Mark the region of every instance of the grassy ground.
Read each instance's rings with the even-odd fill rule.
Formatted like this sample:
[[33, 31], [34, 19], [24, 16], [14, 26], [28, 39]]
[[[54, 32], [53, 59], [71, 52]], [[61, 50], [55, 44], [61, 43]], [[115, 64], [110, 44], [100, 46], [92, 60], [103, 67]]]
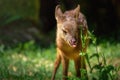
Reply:
[[[40, 48], [39, 46], [35, 45], [33, 41], [31, 41], [29, 42], [24, 44], [20, 44], [17, 46], [13, 48], [9, 47], [10, 48], [7, 48], [3, 45], [0, 46], [0, 80], [50, 80], [52, 73], [56, 50], [54, 45], [53, 45], [46, 49], [47, 48]], [[117, 68], [120, 64], [120, 43], [116, 44], [112, 44], [108, 42], [103, 42], [105, 43], [100, 43], [97, 47], [97, 52], [98, 50], [99, 54], [103, 53], [105, 56], [107, 60], [107, 63], [110, 64], [115, 65]], [[94, 45], [90, 45], [88, 49], [88, 56], [93, 55], [91, 54], [96, 53], [96, 47]], [[72, 60], [70, 66], [69, 71], [69, 73], [72, 77], [73, 76], [75, 75], [74, 68]], [[57, 80], [61, 80], [61, 74], [62, 76], [61, 68], [62, 70], [61, 66], [57, 74], [56, 79]], [[90, 62], [93, 64], [96, 64], [96, 59], [94, 59]], [[76, 79], [69, 79], [72, 80], [78, 80]]]

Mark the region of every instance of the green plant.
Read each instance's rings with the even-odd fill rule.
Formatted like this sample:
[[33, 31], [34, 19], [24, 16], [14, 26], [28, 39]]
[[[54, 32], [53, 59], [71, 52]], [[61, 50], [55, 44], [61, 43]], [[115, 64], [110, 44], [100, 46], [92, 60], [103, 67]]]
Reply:
[[[88, 74], [89, 80], [117, 80], [118, 73], [117, 75], [117, 73], [119, 69], [113, 66], [114, 65], [107, 64], [107, 61], [105, 56], [104, 53], [100, 53], [98, 52], [97, 43], [97, 39], [94, 35], [90, 33], [91, 39], [93, 43], [95, 46], [95, 50], [97, 51], [90, 56], [87, 54], [85, 54], [87, 65], [88, 63], [88, 69], [89, 67]], [[95, 64], [91, 64], [92, 62], [90, 61], [93, 61], [96, 60], [96, 63]], [[95, 58], [97, 59], [94, 59]]]
[[[87, 64], [87, 72], [85, 69], [81, 69], [82, 77], [79, 79], [77, 77], [73, 76], [68, 78], [69, 80], [117, 80], [118, 78], [118, 72], [120, 69], [120, 67], [116, 67], [110, 64], [107, 64], [106, 55], [105, 57], [104, 53], [100, 53], [98, 50], [97, 39], [92, 33], [88, 32], [89, 33], [89, 37], [91, 41], [93, 46], [91, 47], [95, 48], [95, 52], [93, 53], [87, 53], [81, 52], [80, 54], [81, 56], [85, 56]], [[83, 36], [83, 35], [81, 36], [83, 45], [82, 46], [84, 47], [85, 38], [87, 38]], [[87, 74], [88, 74], [88, 76], [84, 75]]]

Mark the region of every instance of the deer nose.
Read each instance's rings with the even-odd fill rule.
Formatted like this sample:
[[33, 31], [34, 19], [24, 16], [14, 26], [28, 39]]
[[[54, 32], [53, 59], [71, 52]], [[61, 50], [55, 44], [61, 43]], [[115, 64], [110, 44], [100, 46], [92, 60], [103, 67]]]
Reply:
[[71, 39], [71, 44], [74, 45], [78, 44], [77, 43], [77, 40], [74, 38]]

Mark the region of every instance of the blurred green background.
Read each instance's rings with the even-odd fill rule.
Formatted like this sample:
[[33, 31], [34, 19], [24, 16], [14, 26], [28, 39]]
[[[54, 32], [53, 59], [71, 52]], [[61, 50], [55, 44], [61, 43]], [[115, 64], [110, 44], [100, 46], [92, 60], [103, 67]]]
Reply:
[[31, 40], [34, 40], [41, 44], [46, 46], [46, 43], [50, 44], [54, 42], [55, 37], [56, 21], [54, 17], [54, 10], [56, 5], [59, 4], [63, 7], [62, 8], [63, 11], [73, 9], [78, 5], [76, 4], [80, 4], [81, 8], [81, 12], [85, 14], [86, 17], [88, 22], [89, 30], [94, 33], [97, 37], [97, 38], [101, 38], [102, 41], [104, 39], [114, 41], [119, 41], [120, 39], [120, 15], [120, 9], [119, 0], [90, 0], [92, 1], [86, 0], [19, 0], [1, 0], [0, 3], [0, 44], [9, 44], [11, 45], [15, 43], [23, 42]]
[[[120, 0], [0, 0], [0, 80], [50, 80], [52, 73], [56, 50], [55, 42], [56, 30], [56, 22], [54, 14], [56, 5], [60, 4], [63, 11], [73, 9], [79, 4], [80, 4], [81, 9], [80, 9], [82, 13], [86, 16], [90, 32], [94, 35], [93, 40], [90, 40], [90, 44], [87, 51], [88, 55], [94, 55], [94, 53], [98, 53], [100, 55], [104, 54], [107, 61], [101, 59], [104, 57], [100, 57], [100, 67], [106, 68], [107, 65], [101, 64], [105, 61], [107, 64], [112, 65], [117, 68], [116, 73], [119, 73], [119, 74], [116, 75], [115, 73], [111, 74], [112, 72], [109, 73], [114, 77], [118, 76], [117, 80], [120, 80], [120, 76], [119, 78], [120, 73], [119, 68], [120, 64]], [[70, 65], [70, 70], [72, 70], [68, 73], [74, 77], [75, 73], [75, 72], [73, 62]], [[57, 74], [56, 80], [60, 80], [62, 74], [61, 70], [61, 66]], [[95, 74], [89, 75], [90, 77], [95, 76], [95, 78], [98, 78], [101, 73], [96, 72]], [[91, 63], [94, 68], [93, 64], [98, 65], [96, 57], [95, 59], [91, 60]], [[96, 80], [104, 80], [105, 77], [101, 78]], [[93, 44], [94, 40], [96, 41], [96, 44]], [[78, 80], [79, 79], [74, 79], [74, 80]], [[87, 68], [89, 68], [88, 66], [87, 64]], [[69, 80], [73, 80], [71, 77], [71, 79]]]

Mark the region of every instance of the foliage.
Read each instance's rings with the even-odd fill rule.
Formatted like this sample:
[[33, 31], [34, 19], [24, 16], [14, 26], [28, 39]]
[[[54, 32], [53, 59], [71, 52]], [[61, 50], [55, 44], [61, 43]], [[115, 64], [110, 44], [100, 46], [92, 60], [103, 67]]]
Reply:
[[[118, 70], [120, 69], [113, 66], [114, 65], [106, 64], [106, 59], [104, 55], [102, 57], [97, 53], [96, 53], [94, 54], [89, 57], [87, 56], [89, 55], [86, 55], [86, 59], [88, 64], [89, 64], [89, 69], [91, 69], [87, 72], [89, 73], [88, 76], [89, 74], [89, 79], [92, 80], [117, 80], [118, 74]], [[93, 65], [92, 66], [90, 60], [94, 58], [95, 56], [97, 59], [97, 63]], [[102, 61], [100, 61], [100, 56], [102, 59]]]
[[[34, 41], [30, 41], [30, 42], [18, 44], [16, 47], [12, 48], [11, 47], [7, 47], [3, 45], [0, 46], [0, 80], [50, 80], [52, 73], [56, 50], [54, 45], [50, 46], [47, 48], [41, 48], [40, 46], [36, 45]], [[116, 58], [115, 54], [116, 55], [118, 55], [119, 52], [112, 54], [112, 56], [111, 56], [107, 54], [101, 54], [102, 50], [106, 52], [114, 48], [114, 49], [119, 51], [120, 44], [117, 46], [116, 46], [113, 44], [112, 43], [110, 47], [108, 46], [105, 48], [106, 43], [104, 43], [104, 47], [103, 48], [103, 43], [99, 44], [101, 45], [95, 46], [95, 44], [91, 44], [89, 48], [88, 49], [88, 54], [84, 55], [86, 56], [87, 68], [88, 78], [91, 80], [115, 80], [118, 76], [117, 72], [119, 71], [119, 67], [115, 67], [110, 63], [106, 62], [109, 60], [108, 57], [111, 59]], [[70, 63], [69, 76], [69, 80], [79, 80], [78, 78], [75, 77], [75, 73], [74, 66], [73, 62]], [[62, 68], [60, 67], [59, 71], [57, 73], [56, 80], [60, 80], [61, 79], [62, 71], [61, 73]], [[86, 70], [82, 69], [80, 70], [83, 72], [81, 73], [86, 74]], [[80, 80], [86, 80], [88, 80], [84, 78], [86, 77], [82, 77]], [[99, 47], [101, 48], [99, 52]]]
[[1, 0], [0, 3], [1, 10], [0, 15], [0, 24], [1, 22], [0, 26], [5, 25], [3, 24], [7, 24], [13, 21], [21, 18], [26, 19], [26, 18], [36, 20], [37, 21], [39, 17], [38, 18], [39, 14], [39, 0]]
[[[52, 60], [51, 52], [56, 53], [53, 51], [55, 51], [53, 47], [52, 49], [52, 45], [49, 50], [45, 49], [42, 49], [38, 46], [36, 45], [35, 47], [34, 41], [29, 41], [31, 42], [28, 42], [24, 44], [19, 44], [14, 48], [8, 47], [7, 49], [5, 46], [1, 45], [0, 50], [0, 57], [1, 55], [0, 62], [0, 80], [5, 80], [3, 79], [8, 80], [48, 80], [51, 76], [52, 75], [47, 73], [50, 73], [51, 71], [52, 66], [51, 68], [52, 64], [53, 65], [51, 60]], [[47, 75], [47, 78], [46, 76]]]
[[[95, 52], [93, 53], [87, 53], [87, 54], [83, 52], [80, 55], [86, 58], [87, 66], [87, 70], [88, 68], [87, 72], [85, 69], [81, 69], [81, 74], [82, 72], [81, 77], [82, 75], [81, 79], [79, 79], [73, 76], [74, 77], [69, 77], [69, 80], [118, 80], [119, 77], [117, 76], [119, 76], [118, 73], [120, 69], [120, 65], [116, 67], [109, 63], [108, 65], [106, 58], [104, 51], [103, 53], [104, 50], [101, 51], [101, 52], [98, 50], [97, 39], [92, 33], [88, 32], [89, 34], [88, 38], [90, 38], [92, 43], [92, 45], [94, 45], [94, 47], [92, 46], [94, 49], [95, 47]], [[85, 39], [83, 35], [82, 37], [81, 35], [82, 41], [83, 44], [85, 44], [84, 41], [85, 43]], [[81, 46], [85, 47], [84, 46], [84, 45]], [[94, 61], [95, 63], [92, 62]], [[87, 76], [85, 75], [88, 74]]]

